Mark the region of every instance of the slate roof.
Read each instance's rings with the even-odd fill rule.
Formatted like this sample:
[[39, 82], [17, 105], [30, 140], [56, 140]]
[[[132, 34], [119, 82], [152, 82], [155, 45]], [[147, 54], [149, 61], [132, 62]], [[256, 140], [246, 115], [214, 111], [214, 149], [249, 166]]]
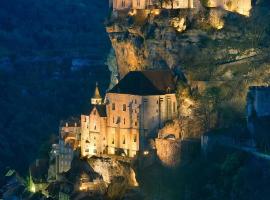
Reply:
[[132, 71], [127, 74], [124, 78], [120, 80], [120, 82], [111, 89], [108, 93], [112, 93], [129, 94], [144, 96], [151, 95], [161, 95], [170, 93], [174, 93], [176, 89], [176, 85], [174, 80], [174, 76], [170, 70], [150, 70], [146, 71]]
[[100, 117], [107, 117], [106, 109], [106, 105], [95, 105], [92, 110], [93, 110], [95, 107]]
[[100, 91], [99, 93], [98, 83], [96, 83], [95, 91], [93, 95], [93, 98], [98, 98], [96, 99], [101, 98]]

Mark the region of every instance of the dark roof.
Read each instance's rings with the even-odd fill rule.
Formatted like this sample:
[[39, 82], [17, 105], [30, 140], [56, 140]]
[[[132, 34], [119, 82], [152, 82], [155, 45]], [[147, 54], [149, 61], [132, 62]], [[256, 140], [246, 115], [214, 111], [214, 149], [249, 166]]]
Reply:
[[66, 123], [68, 123], [68, 127], [75, 127], [75, 125], [76, 123], [79, 128], [80, 124], [80, 118], [76, 117], [71, 117], [65, 120], [61, 120], [60, 123], [60, 127], [65, 127], [66, 125]]
[[170, 93], [174, 93], [176, 89], [176, 86], [172, 72], [169, 70], [149, 70], [147, 71], [132, 71], [127, 74], [124, 78], [120, 80], [120, 82], [111, 89], [108, 93], [112, 93], [129, 94], [145, 96], [150, 95], [161, 95]]
[[95, 107], [100, 117], [107, 117], [106, 110], [106, 105], [95, 105], [92, 110], [93, 110]]

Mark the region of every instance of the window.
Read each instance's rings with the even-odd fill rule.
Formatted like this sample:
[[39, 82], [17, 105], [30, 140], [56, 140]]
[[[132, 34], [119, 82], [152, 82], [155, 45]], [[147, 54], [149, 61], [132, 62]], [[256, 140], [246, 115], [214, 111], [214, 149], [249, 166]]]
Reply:
[[113, 118], [113, 124], [115, 121], [113, 116]]
[[122, 7], [125, 7], [125, 0], [122, 0]]
[[115, 103], [112, 103], [112, 110], [115, 110]]
[[173, 102], [173, 112], [176, 112], [176, 104], [177, 103]]
[[140, 0], [137, 0], [137, 5], [139, 8], [140, 4]]
[[137, 126], [137, 121], [135, 121], [135, 126]]
[[124, 145], [125, 143], [125, 138], [124, 136], [123, 143]]
[[93, 114], [96, 115], [96, 110], [94, 110]]
[[137, 142], [137, 136], [135, 134], [134, 139], [134, 140], [132, 141]]
[[94, 127], [94, 130], [96, 130], [96, 124]]
[[123, 104], [123, 111], [126, 111], [126, 104]]
[[125, 124], [125, 119], [124, 117], [123, 123]]
[[112, 144], [114, 144], [114, 138], [112, 141]]
[[135, 104], [137, 104], [137, 100], [136, 99], [134, 100]]
[[156, 103], [158, 104], [159, 103], [158, 99]]

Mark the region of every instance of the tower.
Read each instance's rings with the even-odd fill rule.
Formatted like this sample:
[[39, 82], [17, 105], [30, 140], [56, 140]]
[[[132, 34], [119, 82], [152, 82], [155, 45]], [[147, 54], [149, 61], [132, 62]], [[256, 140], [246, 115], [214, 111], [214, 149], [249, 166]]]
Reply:
[[91, 99], [91, 104], [94, 105], [98, 105], [102, 104], [102, 98], [99, 91], [98, 87], [98, 83], [96, 83], [96, 86], [94, 94], [92, 98]]

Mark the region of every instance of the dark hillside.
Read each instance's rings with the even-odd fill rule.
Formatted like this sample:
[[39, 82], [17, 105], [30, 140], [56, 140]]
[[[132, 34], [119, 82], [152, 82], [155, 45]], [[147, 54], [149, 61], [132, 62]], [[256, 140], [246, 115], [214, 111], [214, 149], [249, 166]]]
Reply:
[[58, 133], [59, 121], [73, 115], [78, 116], [89, 109], [90, 100], [96, 81], [99, 81], [103, 94], [109, 83], [109, 73], [105, 61], [110, 45], [103, 23], [108, 13], [108, 5], [107, 0], [92, 1], [86, 0], [2, 0], [0, 4], [0, 99], [0, 181], [4, 170], [8, 165], [21, 173], [25, 173], [30, 163], [34, 158], [47, 155], [49, 150], [48, 145]]

